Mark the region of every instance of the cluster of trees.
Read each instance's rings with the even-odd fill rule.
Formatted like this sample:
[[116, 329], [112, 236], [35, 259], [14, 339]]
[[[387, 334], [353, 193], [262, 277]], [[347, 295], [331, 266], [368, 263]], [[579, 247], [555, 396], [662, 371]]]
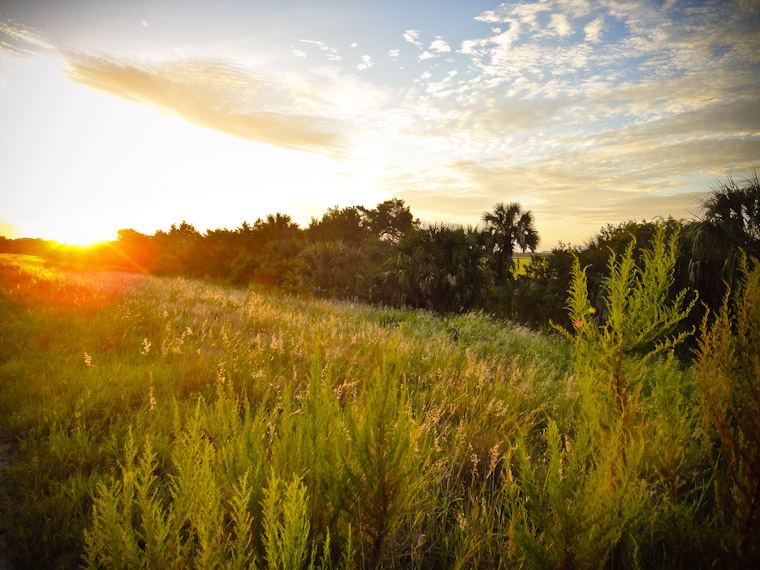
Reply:
[[[237, 284], [253, 283], [366, 302], [426, 309], [445, 313], [481, 310], [537, 327], [565, 322], [567, 294], [575, 257], [587, 270], [589, 290], [594, 305], [602, 311], [604, 295], [603, 279], [611, 253], [622, 255], [633, 238], [638, 257], [662, 224], [669, 234], [681, 228], [674, 290], [689, 289], [708, 307], [719, 307], [726, 285], [735, 285], [741, 255], [760, 257], [760, 186], [757, 175], [738, 184], [731, 176], [708, 194], [702, 204], [700, 219], [682, 223], [674, 219], [610, 224], [581, 246], [560, 245], [547, 254], [535, 254], [524, 272], [516, 273], [515, 252], [535, 251], [539, 239], [531, 212], [523, 211], [519, 205], [499, 203], [482, 217], [483, 224], [476, 228], [444, 224], [422, 226], [401, 199], [387, 200], [371, 210], [360, 206], [330, 209], [303, 229], [287, 215], [277, 213], [250, 224], [245, 222], [235, 230], [219, 229], [200, 233], [187, 221], [149, 236], [130, 229], [119, 230], [117, 242], [78, 254], [81, 263], [140, 271], [152, 274], [206, 278]], [[1, 240], [0, 250], [43, 254], [71, 259], [72, 253], [37, 240]]]
[[250, 224], [245, 222], [235, 230], [219, 229], [201, 233], [188, 222], [172, 225], [168, 232], [158, 231], [152, 236], [129, 229], [119, 230], [116, 242], [83, 251], [51, 247], [39, 241], [31, 252], [72, 262], [75, 257], [82, 265], [117, 268], [159, 275], [207, 278], [242, 285], [251, 283], [291, 289], [320, 295], [388, 305], [421, 308], [442, 312], [461, 312], [474, 309], [496, 309], [514, 278], [513, 255], [516, 249], [535, 251], [538, 240], [531, 213], [522, 211], [518, 204], [497, 204], [493, 211], [485, 214], [483, 228], [476, 228], [439, 224], [423, 227], [402, 200], [393, 198], [370, 209], [360, 206], [330, 209], [303, 229], [287, 215], [277, 213]]
[[673, 219], [636, 222], [630, 221], [604, 227], [581, 247], [559, 245], [547, 255], [535, 256], [524, 274], [515, 279], [511, 309], [516, 319], [530, 325], [542, 326], [550, 321], [565, 322], [566, 308], [565, 303], [570, 285], [573, 261], [577, 256], [581, 267], [587, 267], [589, 293], [596, 310], [602, 311], [606, 292], [602, 282], [611, 254], [621, 257], [633, 239], [637, 262], [660, 226], [664, 226], [668, 235], [680, 230], [674, 279], [673, 291], [689, 290], [700, 301], [685, 326], [692, 326], [699, 323], [706, 307], [715, 310], [720, 307], [727, 289], [737, 290], [742, 256], [760, 258], [760, 184], [756, 173], [750, 178], [739, 183], [730, 176], [706, 194], [699, 207], [699, 219], [679, 222]]

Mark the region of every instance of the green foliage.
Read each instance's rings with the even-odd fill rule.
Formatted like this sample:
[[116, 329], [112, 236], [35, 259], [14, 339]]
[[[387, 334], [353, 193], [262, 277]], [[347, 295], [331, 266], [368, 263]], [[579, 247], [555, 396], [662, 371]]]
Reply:
[[362, 248], [341, 242], [324, 242], [314, 244], [303, 250], [302, 254], [306, 262], [306, 266], [300, 277], [300, 286], [312, 292], [323, 296], [352, 299], [372, 300], [376, 282], [377, 269], [383, 252], [366, 247]]
[[[366, 565], [371, 568], [377, 567], [387, 557], [392, 560], [398, 557], [398, 552], [386, 552], [388, 539], [395, 538], [404, 545], [419, 523], [419, 517], [425, 506], [428, 491], [426, 476], [430, 445], [418, 435], [418, 429], [408, 415], [398, 378], [401, 368], [398, 359], [386, 359], [377, 373], [374, 383], [358, 406], [346, 415], [346, 427], [349, 440], [349, 455], [346, 465], [349, 486], [348, 509], [357, 518], [356, 527], [366, 538], [362, 556]], [[405, 536], [394, 537], [403, 522]]]
[[[212, 285], [190, 280], [57, 271], [28, 258], [0, 264], [0, 425], [10, 464], [0, 482], [10, 498], [4, 532], [15, 567], [131, 567], [488, 568], [537, 567], [706, 568], [750, 564], [756, 531], [753, 502], [741, 503], [752, 488], [756, 412], [750, 405], [755, 376], [757, 275], [753, 275], [725, 319], [706, 328], [703, 363], [691, 368], [673, 359], [677, 297], [667, 285], [673, 242], [665, 239], [642, 256], [616, 257], [605, 282], [610, 316], [624, 303], [623, 319], [593, 322], [581, 267], [576, 267], [575, 311], [586, 319], [571, 340], [532, 332], [476, 313], [436, 317], [433, 313], [331, 302]], [[620, 355], [629, 405], [621, 415], [612, 380], [616, 353]], [[650, 312], [649, 320], [625, 312]]]
[[703, 415], [707, 437], [706, 443], [714, 462], [716, 517], [722, 540], [735, 559], [735, 563], [748, 568], [760, 564], [760, 282], [760, 266], [756, 262], [752, 270], [748, 270], [745, 263], [742, 268], [744, 275], [740, 288], [733, 297], [727, 292], [721, 308], [712, 321], [706, 316], [702, 326], [702, 334], [698, 345], [694, 376], [700, 391], [700, 407]]
[[[620, 260], [613, 252], [608, 263], [608, 274], [603, 281], [605, 295], [603, 312], [597, 317], [596, 310], [589, 301], [586, 275], [576, 258], [573, 267], [573, 277], [568, 300], [568, 313], [575, 331], [574, 336], [557, 327], [572, 340], [575, 356], [576, 369], [579, 379], [588, 379], [588, 395], [596, 394], [611, 404], [621, 417], [628, 417], [634, 412], [649, 363], [656, 355], [671, 350], [688, 336], [688, 332], [673, 334], [677, 326], [689, 313], [695, 302], [686, 303], [687, 290], [683, 290], [670, 299], [677, 248], [677, 231], [666, 242], [664, 226], [659, 226], [649, 249], [642, 252], [641, 268], [634, 261], [635, 240], [631, 242]], [[596, 324], [599, 317], [603, 322]]]
[[320, 220], [312, 219], [308, 229], [310, 239], [316, 243], [324, 241], [337, 241], [357, 245], [370, 236], [370, 224], [362, 208], [355, 206], [340, 208], [336, 206], [327, 210]]
[[605, 445], [611, 435], [594, 422], [580, 420], [571, 438], [569, 434], [562, 437], [555, 422], [549, 421], [545, 434], [546, 450], [537, 458], [528, 457], [525, 442], [519, 442], [515, 460], [516, 476], [504, 484], [505, 499], [512, 507], [510, 535], [517, 559], [529, 568], [603, 568], [648, 499], [645, 485], [636, 478], [636, 467], [644, 446], [643, 442], [629, 442], [624, 457], [616, 448]]
[[409, 233], [396, 247], [385, 265], [386, 286], [391, 304], [429, 309], [444, 312], [463, 312], [478, 305], [487, 284], [487, 272], [482, 263], [484, 252], [477, 232], [466, 228], [441, 225], [436, 225]]
[[729, 289], [737, 290], [740, 286], [741, 270], [741, 260], [743, 256], [760, 257], [760, 183], [755, 171], [752, 177], [737, 183], [731, 175], [705, 196], [701, 205], [701, 219], [690, 225], [688, 233], [689, 248], [687, 252], [689, 284], [703, 293], [702, 297], [712, 310], [719, 311], [727, 283]]
[[[579, 415], [566, 423], [563, 437], [555, 420], [549, 419], [544, 435], [537, 442], [519, 440], [515, 457], [515, 473], [503, 487], [513, 516], [509, 535], [514, 539], [515, 559], [531, 568], [575, 568], [604, 567], [617, 559], [632, 567], [655, 563], [650, 537], [641, 533], [642, 525], [652, 529], [663, 525], [684, 528], [684, 518], [696, 514], [677, 479], [689, 459], [685, 450], [677, 459], [666, 453], [652, 453], [647, 443], [658, 440], [664, 444], [687, 445], [694, 433], [692, 422], [665, 415], [663, 400], [679, 406], [682, 374], [674, 370], [672, 359], [658, 360], [657, 355], [670, 352], [686, 335], [672, 333], [694, 304], [685, 304], [685, 291], [670, 297], [677, 247], [677, 231], [666, 241], [664, 226], [658, 227], [649, 249], [642, 252], [640, 266], [635, 260], [633, 240], [620, 258], [612, 253], [604, 280], [604, 311], [599, 319], [590, 301], [586, 273], [575, 258], [567, 309], [576, 334], [572, 335], [560, 328], [572, 342]], [[650, 425], [668, 425], [668, 432], [650, 430]], [[659, 537], [660, 548], [665, 549], [669, 539]]]
[[536, 328], [546, 327], [549, 322], [562, 322], [566, 316], [565, 308], [574, 258], [579, 252], [565, 246], [559, 246], [546, 255], [533, 255], [523, 274], [518, 276], [514, 290], [512, 304], [509, 309], [514, 319]]
[[277, 478], [276, 474], [272, 470], [264, 495], [263, 508], [265, 543], [267, 566], [268, 570], [298, 570], [306, 563], [309, 529], [308, 511], [306, 489], [299, 480], [295, 479], [289, 483], [284, 483]]
[[405, 235], [411, 231], [418, 228], [420, 224], [419, 220], [415, 219], [408, 206], [405, 205], [403, 200], [397, 199], [389, 199], [377, 205], [376, 209], [368, 210], [364, 210], [368, 219], [370, 228], [374, 235], [384, 240], [388, 240], [392, 242], [397, 242]]

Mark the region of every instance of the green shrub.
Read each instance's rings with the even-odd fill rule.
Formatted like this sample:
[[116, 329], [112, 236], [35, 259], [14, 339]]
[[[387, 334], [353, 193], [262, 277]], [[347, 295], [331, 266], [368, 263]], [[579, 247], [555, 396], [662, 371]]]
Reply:
[[705, 316], [698, 346], [694, 374], [700, 395], [699, 403], [704, 421], [707, 448], [714, 465], [715, 507], [715, 523], [722, 543], [728, 554], [727, 562], [749, 568], [760, 566], [760, 266], [756, 263], [750, 271], [744, 262], [741, 287], [733, 296], [726, 294], [722, 307], [712, 320]]

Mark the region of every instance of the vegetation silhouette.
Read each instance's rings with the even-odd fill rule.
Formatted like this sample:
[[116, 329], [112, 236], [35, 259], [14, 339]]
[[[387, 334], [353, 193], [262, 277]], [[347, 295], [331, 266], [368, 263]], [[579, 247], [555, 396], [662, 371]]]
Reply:
[[[238, 285], [273, 286], [295, 292], [391, 306], [421, 308], [441, 313], [461, 313], [478, 310], [540, 329], [550, 329], [550, 321], [561, 322], [572, 272], [573, 255], [586, 270], [590, 298], [600, 320], [606, 318], [604, 276], [610, 256], [622, 256], [632, 242], [634, 260], [640, 261], [644, 244], [649, 243], [662, 223], [657, 220], [608, 224], [581, 246], [559, 245], [547, 253], [535, 253], [539, 240], [532, 212], [523, 210], [519, 204], [500, 202], [482, 216], [483, 226], [474, 228], [440, 224], [422, 226], [402, 200], [392, 198], [372, 208], [357, 206], [331, 208], [303, 229], [286, 214], [272, 214], [232, 230], [218, 229], [201, 233], [185, 220], [151, 236], [129, 229], [119, 229], [117, 241], [90, 248], [69, 248], [41, 240], [0, 238], [0, 251], [39, 255], [71, 267], [116, 269], [156, 275], [194, 277]], [[718, 310], [727, 287], [736, 288], [740, 255], [760, 257], [760, 185], [756, 173], [749, 179], [738, 183], [730, 175], [702, 199], [699, 220], [679, 222], [671, 218], [662, 221], [668, 236], [683, 229], [676, 258], [672, 294], [686, 288], [701, 302], [683, 323], [684, 330], [698, 325], [706, 308]], [[517, 267], [515, 251], [531, 251], [531, 262]]]

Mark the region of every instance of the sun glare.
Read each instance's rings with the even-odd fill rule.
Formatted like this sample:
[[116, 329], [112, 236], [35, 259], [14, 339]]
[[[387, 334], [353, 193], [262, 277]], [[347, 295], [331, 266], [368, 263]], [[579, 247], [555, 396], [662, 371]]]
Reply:
[[52, 231], [46, 238], [63, 245], [81, 248], [87, 248], [115, 240], [116, 236], [115, 232], [110, 232], [110, 234], [106, 235], [96, 230], [92, 230], [86, 227], [79, 228], [75, 227], [68, 227], [59, 231]]

